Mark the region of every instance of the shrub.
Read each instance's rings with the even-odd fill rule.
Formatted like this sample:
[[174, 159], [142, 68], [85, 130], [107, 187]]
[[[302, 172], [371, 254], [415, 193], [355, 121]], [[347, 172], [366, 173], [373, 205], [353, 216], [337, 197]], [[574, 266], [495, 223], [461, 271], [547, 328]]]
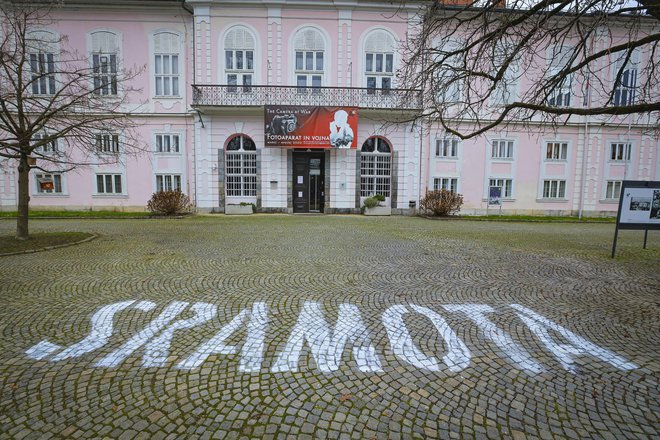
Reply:
[[256, 213], [256, 205], [254, 203], [242, 202], [241, 201], [240, 206], [251, 206], [253, 214], [254, 213]]
[[189, 197], [180, 191], [161, 191], [153, 194], [147, 205], [147, 208], [150, 212], [162, 215], [173, 215], [190, 212], [192, 206]]
[[435, 216], [447, 216], [459, 211], [463, 203], [463, 195], [444, 189], [441, 190], [427, 191], [425, 196], [420, 202], [420, 207], [423, 212]]
[[376, 194], [374, 195], [366, 198], [363, 202], [362, 210], [364, 211], [365, 208], [371, 209], [377, 207], [375, 206], [379, 206], [380, 203], [385, 201], [385, 197], [381, 194]]

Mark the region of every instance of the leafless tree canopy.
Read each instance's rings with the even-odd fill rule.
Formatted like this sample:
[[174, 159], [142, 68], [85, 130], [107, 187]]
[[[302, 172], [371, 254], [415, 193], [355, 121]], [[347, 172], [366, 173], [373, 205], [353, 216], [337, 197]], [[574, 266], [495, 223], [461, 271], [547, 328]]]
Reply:
[[[119, 61], [81, 53], [70, 46], [66, 35], [60, 35], [54, 28], [56, 23], [53, 18], [58, 11], [59, 4], [44, 2], [35, 3], [2, 1], [0, 12], [0, 158], [13, 160], [19, 171], [19, 217], [17, 237], [27, 238], [27, 217], [29, 197], [29, 169], [34, 168], [47, 172], [64, 172], [81, 165], [113, 163], [144, 150], [143, 145], [135, 135], [135, 119], [130, 117], [130, 112], [139, 110], [139, 103], [129, 101], [135, 91], [130, 83], [144, 68], [122, 68]], [[36, 158], [36, 165], [31, 161]]]
[[514, 122], [542, 121], [557, 124], [565, 123], [573, 115], [592, 115], [600, 121], [619, 121], [626, 115], [645, 126], [658, 126], [660, 110], [660, 79], [658, 46], [660, 31], [657, 8], [623, 4], [618, 0], [510, 0], [504, 8], [502, 0], [478, 0], [465, 4], [429, 2], [420, 15], [419, 32], [409, 37], [403, 51], [406, 61], [400, 75], [403, 87], [425, 89], [423, 109], [417, 117], [439, 122], [449, 132], [464, 139], [478, 135], [499, 125]]

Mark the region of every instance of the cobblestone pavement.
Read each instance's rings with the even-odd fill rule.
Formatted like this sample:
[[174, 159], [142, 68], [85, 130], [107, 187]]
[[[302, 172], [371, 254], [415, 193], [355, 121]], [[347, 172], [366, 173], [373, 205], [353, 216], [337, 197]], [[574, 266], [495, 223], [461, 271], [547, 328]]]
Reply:
[[[0, 438], [347, 438], [356, 439], [439, 438], [606, 438], [659, 438], [660, 235], [650, 232], [648, 250], [642, 250], [640, 232], [621, 231], [617, 259], [609, 259], [613, 224], [555, 224], [436, 221], [405, 217], [309, 216], [260, 215], [245, 217], [203, 217], [172, 220], [32, 220], [32, 231], [81, 230], [100, 234], [95, 241], [68, 248], [0, 258]], [[11, 234], [15, 223], [0, 220], [0, 234]]]

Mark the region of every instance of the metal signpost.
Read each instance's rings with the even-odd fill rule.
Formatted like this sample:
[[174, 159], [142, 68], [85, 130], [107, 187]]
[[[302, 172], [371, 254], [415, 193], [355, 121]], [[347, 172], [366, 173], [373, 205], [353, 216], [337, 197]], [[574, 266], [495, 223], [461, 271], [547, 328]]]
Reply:
[[648, 230], [656, 230], [660, 229], [660, 181], [635, 181], [623, 180], [622, 185], [611, 257], [614, 258], [616, 249], [619, 229], [641, 230], [645, 230], [643, 248], [646, 249], [648, 234]]

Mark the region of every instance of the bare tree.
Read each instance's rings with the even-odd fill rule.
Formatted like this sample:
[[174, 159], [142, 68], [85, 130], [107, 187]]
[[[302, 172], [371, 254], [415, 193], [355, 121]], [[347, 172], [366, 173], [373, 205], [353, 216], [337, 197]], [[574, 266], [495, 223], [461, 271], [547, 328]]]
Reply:
[[420, 12], [417, 33], [409, 36], [402, 52], [406, 61], [400, 75], [402, 87], [424, 89], [422, 110], [414, 118], [439, 123], [447, 132], [464, 139], [479, 135], [495, 127], [512, 123], [541, 122], [561, 125], [577, 115], [591, 115], [600, 122], [619, 121], [626, 115], [647, 127], [658, 127], [660, 111], [660, 55], [657, 50], [660, 39], [660, 10], [654, 0], [632, 5], [616, 0], [507, 0], [505, 8], [503, 0], [428, 1]]
[[[130, 116], [128, 108], [136, 109], [140, 105], [130, 101], [131, 94], [137, 91], [129, 84], [145, 67], [121, 68], [116, 55], [99, 53], [87, 56], [70, 47], [67, 37], [52, 30], [55, 23], [53, 16], [61, 5], [53, 2], [41, 2], [37, 5], [26, 2], [2, 2], [0, 16], [0, 157], [18, 164], [18, 213], [16, 238], [28, 239], [29, 185], [30, 169], [38, 169], [47, 174], [66, 172], [80, 166], [117, 162], [143, 150], [135, 133], [135, 121]], [[40, 183], [46, 188], [53, 185], [52, 181], [45, 180]]]

